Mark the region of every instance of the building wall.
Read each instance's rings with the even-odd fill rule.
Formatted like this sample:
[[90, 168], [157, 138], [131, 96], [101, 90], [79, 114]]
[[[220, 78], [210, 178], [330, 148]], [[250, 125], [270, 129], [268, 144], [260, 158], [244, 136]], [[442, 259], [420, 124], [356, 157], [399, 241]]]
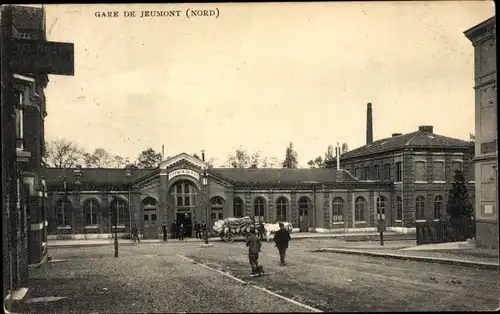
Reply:
[[[385, 152], [377, 155], [354, 158], [340, 162], [341, 166], [352, 174], [359, 176], [364, 180], [374, 180], [373, 170], [375, 165], [379, 166], [380, 172], [379, 181], [394, 181], [394, 188], [389, 197], [389, 209], [386, 215], [386, 224], [390, 226], [413, 226], [416, 219], [416, 199], [420, 196], [425, 197], [425, 210], [423, 219], [427, 220], [436, 218], [434, 214], [434, 200], [436, 196], [442, 196], [444, 201], [443, 206], [445, 210], [448, 196], [454, 177], [454, 171], [451, 166], [456, 162], [462, 163], [462, 171], [467, 184], [470, 200], [474, 204], [475, 195], [472, 153], [470, 149], [438, 150], [418, 150], [406, 149], [401, 151]], [[435, 180], [434, 166], [436, 161], [443, 161], [445, 170], [444, 175], [444, 180]], [[397, 206], [396, 199], [397, 195], [403, 198], [403, 220], [397, 220]], [[416, 169], [416, 162], [425, 162], [425, 178], [417, 178]], [[397, 163], [401, 163], [403, 171], [402, 180], [397, 180]], [[390, 164], [390, 175], [387, 179], [384, 175], [384, 164]], [[365, 175], [361, 170], [368, 166], [372, 174]], [[372, 195], [370, 203], [374, 202]]]
[[477, 246], [498, 248], [498, 193], [497, 189], [498, 183], [498, 155], [497, 132], [497, 114], [496, 59], [496, 40], [495, 19], [491, 19], [466, 32], [466, 36], [471, 40], [474, 48], [475, 88], [475, 170], [476, 186], [475, 190], [476, 196], [475, 208], [477, 227]]

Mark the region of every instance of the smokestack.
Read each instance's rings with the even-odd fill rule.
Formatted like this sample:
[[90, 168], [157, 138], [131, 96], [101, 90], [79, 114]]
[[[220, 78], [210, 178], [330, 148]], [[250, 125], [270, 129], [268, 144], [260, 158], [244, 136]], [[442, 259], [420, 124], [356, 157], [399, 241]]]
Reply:
[[337, 170], [340, 170], [340, 165], [339, 161], [340, 151], [339, 142], [337, 142], [336, 153], [336, 158]]
[[164, 145], [162, 145], [162, 162], [164, 159]]
[[372, 105], [373, 104], [369, 103], [367, 105], [367, 120], [366, 139], [366, 143], [367, 145], [372, 143], [373, 141], [373, 135], [372, 116]]
[[205, 152], [206, 151], [202, 150], [202, 160], [204, 163], [205, 159]]

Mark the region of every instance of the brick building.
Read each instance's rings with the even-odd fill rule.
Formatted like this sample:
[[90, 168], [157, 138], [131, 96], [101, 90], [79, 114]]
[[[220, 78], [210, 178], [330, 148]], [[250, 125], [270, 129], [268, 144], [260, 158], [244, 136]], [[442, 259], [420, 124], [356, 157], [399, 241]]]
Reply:
[[497, 117], [496, 45], [496, 18], [492, 17], [464, 32], [466, 37], [472, 42], [474, 48], [475, 64], [475, 81], [474, 85], [475, 93], [475, 163], [475, 172], [478, 181], [476, 185], [476, 200], [475, 209], [477, 225], [477, 246], [498, 248], [499, 236], [498, 195], [498, 168]]
[[[387, 227], [396, 228], [412, 226], [416, 220], [437, 218], [444, 214], [448, 193], [451, 186], [453, 169], [461, 169], [473, 184], [469, 172], [472, 150], [472, 143], [435, 134], [430, 126], [420, 127], [419, 131], [371, 142], [371, 113], [369, 113], [368, 126], [369, 144], [342, 155], [338, 167], [332, 167], [313, 169], [287, 169], [208, 168], [204, 161], [184, 153], [162, 161], [157, 169], [90, 169], [86, 168], [64, 169], [49, 168], [44, 171], [49, 193], [48, 212], [50, 238], [82, 238], [111, 237], [114, 229], [110, 213], [118, 213], [117, 231], [123, 236], [128, 235], [130, 225], [136, 224], [145, 238], [159, 238], [161, 223], [166, 221], [169, 227], [173, 220], [206, 221], [211, 226], [215, 220], [227, 217], [239, 217], [247, 215], [267, 222], [290, 221], [297, 231], [340, 232], [359, 230], [376, 230], [379, 218], [385, 219]], [[472, 198], [474, 190], [472, 184], [470, 188]]]
[[[433, 126], [421, 126], [414, 132], [405, 134], [393, 133], [391, 137], [373, 141], [372, 124], [372, 106], [369, 102], [367, 106], [367, 130], [366, 145], [345, 153], [341, 155], [340, 160], [341, 167], [353, 174], [356, 178], [370, 182], [390, 182], [392, 185], [386, 220], [398, 227], [408, 227], [418, 220], [438, 219], [445, 214], [448, 194], [456, 170], [462, 171], [467, 182], [467, 187], [472, 203], [474, 199], [473, 143], [440, 135], [434, 133]], [[328, 162], [328, 166], [332, 166], [333, 162]]]
[[45, 31], [45, 14], [42, 8], [15, 6], [2, 6], [2, 156], [2, 218], [4, 298], [12, 291], [21, 287], [27, 282], [29, 265], [35, 265], [44, 261], [47, 255], [46, 243], [47, 239], [47, 218], [45, 208], [47, 194], [45, 182], [42, 176], [42, 157], [44, 149], [44, 120], [47, 114], [44, 91], [49, 81], [47, 74], [42, 71], [18, 71], [16, 67], [37, 68], [28, 62], [19, 60], [18, 47], [22, 45], [43, 47], [47, 42]]

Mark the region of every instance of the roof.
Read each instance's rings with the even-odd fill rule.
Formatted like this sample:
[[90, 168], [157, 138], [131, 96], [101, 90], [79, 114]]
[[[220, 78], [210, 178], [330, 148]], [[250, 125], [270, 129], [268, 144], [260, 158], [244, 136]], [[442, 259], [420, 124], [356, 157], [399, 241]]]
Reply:
[[[284, 184], [311, 183], [317, 183], [336, 182], [336, 170], [329, 168], [300, 169], [280, 168], [219, 168], [212, 168], [209, 171], [218, 175], [234, 183], [263, 183], [267, 184], [274, 183]], [[343, 171], [343, 178], [347, 181], [352, 181], [356, 179], [351, 178]]]
[[340, 159], [346, 159], [370, 155], [401, 149], [406, 147], [411, 148], [421, 148], [425, 149], [434, 148], [470, 148], [471, 142], [444, 136], [424, 131], [418, 130], [418, 131], [401, 135], [390, 137], [375, 141], [372, 143], [347, 152], [341, 155]]
[[470, 40], [479, 35], [490, 30], [495, 32], [496, 20], [496, 16], [493, 16], [476, 25], [465, 31], [464, 30], [464, 35]]
[[[81, 172], [80, 181], [83, 185], [97, 185], [101, 184], [120, 185], [125, 185], [135, 180], [145, 176], [157, 170], [158, 169], [131, 169], [131, 176], [126, 175], [127, 171], [123, 168], [119, 169], [115, 168], [80, 168]], [[74, 172], [75, 168], [70, 168], [66, 169], [62, 168], [45, 168], [42, 172], [47, 185], [56, 184], [60, 184], [64, 182], [65, 175], [68, 183], [74, 183]]]

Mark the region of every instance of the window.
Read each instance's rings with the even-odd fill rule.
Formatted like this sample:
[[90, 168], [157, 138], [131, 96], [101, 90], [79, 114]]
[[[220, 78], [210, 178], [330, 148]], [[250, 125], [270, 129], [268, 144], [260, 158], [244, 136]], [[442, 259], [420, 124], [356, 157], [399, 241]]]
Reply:
[[287, 217], [287, 208], [288, 202], [286, 198], [284, 197], [280, 197], [277, 201], [277, 209], [276, 218], [277, 222], [282, 222], [286, 221]]
[[157, 203], [155, 199], [151, 197], [146, 197], [142, 202], [144, 210], [145, 211], [156, 211]]
[[218, 219], [219, 220], [223, 219], [223, 211], [224, 203], [225, 203], [223, 198], [219, 196], [216, 196], [211, 199], [210, 203], [212, 222], [213, 222]]
[[241, 198], [239, 197], [237, 197], [233, 199], [233, 211], [234, 217], [240, 218], [238, 217], [243, 217], [243, 202]]
[[379, 165], [375, 165], [373, 169], [373, 179], [375, 180], [379, 180], [380, 178], [380, 172]]
[[147, 222], [149, 218], [149, 215], [148, 214], [144, 214], [144, 221]]
[[403, 173], [402, 162], [397, 162], [396, 165], [396, 176], [395, 181], [398, 182], [402, 182], [403, 178]]
[[15, 109], [16, 123], [16, 148], [19, 149], [23, 149], [24, 145], [23, 144], [23, 106], [23, 101], [24, 101], [22, 92], [19, 92], [18, 104]]
[[184, 181], [178, 183], [171, 189], [172, 205], [176, 207], [196, 207], [196, 202], [197, 192], [196, 188], [193, 184], [189, 182]]
[[151, 216], [151, 220], [154, 221], [158, 220], [157, 219], [157, 215], [156, 214], [152, 214]]
[[427, 182], [426, 163], [425, 161], [416, 161], [415, 164], [415, 180], [419, 182]]
[[70, 201], [67, 199], [59, 199], [56, 204], [57, 222], [57, 226], [68, 226], [72, 223], [70, 223], [70, 219], [69, 212], [70, 214], [71, 205]]
[[445, 181], [445, 165], [444, 161], [435, 161], [434, 164], [434, 169], [433, 173], [434, 181]]
[[361, 168], [355, 168], [355, 177], [359, 179], [363, 179], [361, 177]]
[[425, 218], [425, 212], [424, 214], [425, 208], [425, 199], [423, 196], [419, 196], [416, 200], [416, 208], [415, 219], [418, 220], [424, 220]]
[[365, 174], [365, 179], [367, 180], [371, 180], [372, 178], [371, 167], [369, 166], [365, 166], [364, 170]]
[[84, 205], [85, 219], [85, 224], [88, 226], [93, 225], [97, 225], [98, 223], [98, 217], [99, 205], [97, 200], [93, 198], [88, 200], [87, 200]]
[[462, 162], [460, 161], [452, 161], [452, 166], [451, 164], [452, 171], [452, 175], [454, 176], [456, 171], [462, 172], [463, 171], [462, 166]]
[[396, 214], [397, 220], [402, 220], [403, 218], [403, 204], [402, 199], [399, 195], [397, 198], [397, 212]]
[[391, 180], [391, 164], [387, 163], [384, 166], [384, 180]]
[[385, 219], [386, 200], [387, 199], [383, 196], [379, 196], [377, 199], [377, 209], [378, 219]]
[[365, 211], [367, 203], [366, 199], [362, 197], [358, 197], [355, 201], [355, 221], [364, 221], [365, 219]]
[[443, 197], [438, 195], [438, 196], [435, 197], [434, 202], [434, 218], [436, 219], [440, 219], [442, 215], [443, 207]]
[[343, 220], [343, 215], [344, 201], [342, 198], [336, 197], [333, 201], [333, 221], [336, 222], [342, 222]]
[[112, 216], [117, 218], [116, 224], [119, 225], [125, 225], [126, 220], [125, 215], [125, 210], [127, 206], [126, 202], [121, 199], [117, 199], [112, 202], [112, 206], [111, 206], [113, 213], [112, 211]]
[[265, 209], [265, 203], [266, 201], [261, 197], [257, 197], [254, 201], [254, 216], [258, 221], [262, 221], [264, 219]]

